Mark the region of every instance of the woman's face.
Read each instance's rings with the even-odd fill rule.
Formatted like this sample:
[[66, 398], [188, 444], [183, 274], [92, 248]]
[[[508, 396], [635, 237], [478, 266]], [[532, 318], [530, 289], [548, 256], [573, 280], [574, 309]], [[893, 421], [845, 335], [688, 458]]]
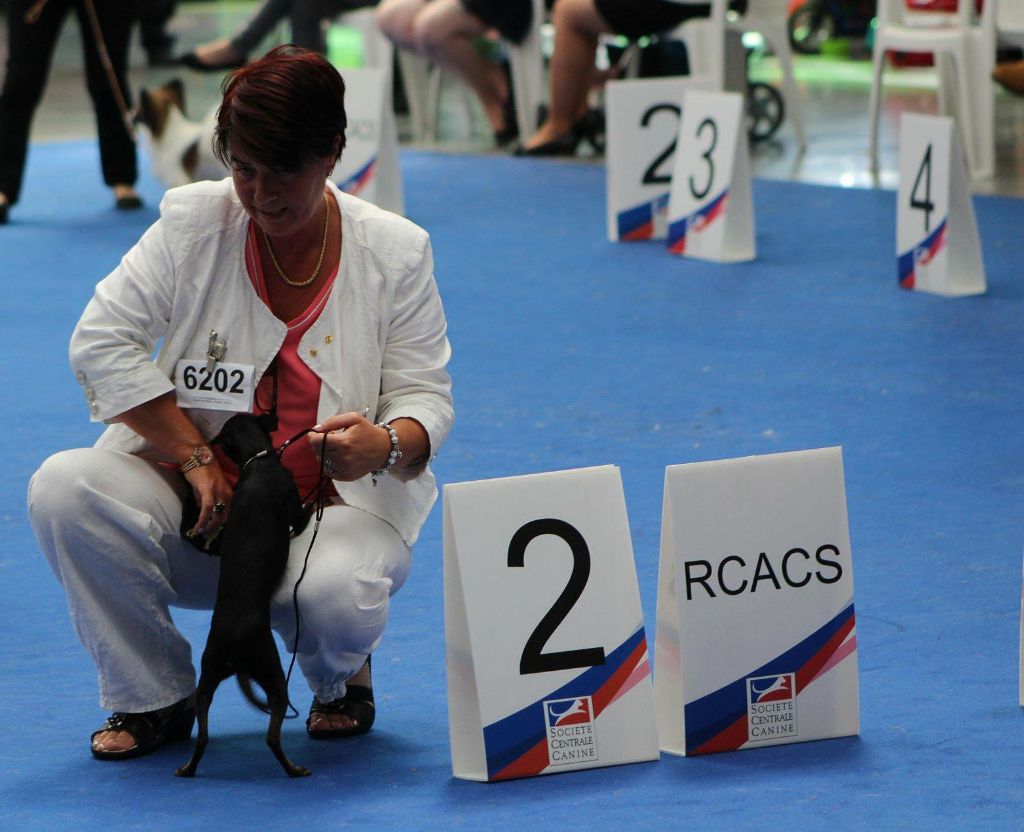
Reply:
[[319, 158], [294, 171], [280, 171], [254, 159], [243, 150], [232, 145], [230, 149], [231, 171], [235, 189], [243, 206], [254, 222], [270, 237], [286, 237], [299, 231], [311, 222], [322, 222], [321, 209], [326, 179], [333, 165], [333, 158]]

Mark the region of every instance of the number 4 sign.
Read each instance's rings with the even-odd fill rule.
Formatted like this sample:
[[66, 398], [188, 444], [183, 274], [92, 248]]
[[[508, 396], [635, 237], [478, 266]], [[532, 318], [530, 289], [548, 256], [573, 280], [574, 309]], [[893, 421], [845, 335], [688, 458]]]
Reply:
[[897, 254], [899, 283], [904, 288], [950, 296], [974, 295], [986, 292], [986, 282], [976, 221], [971, 200], [966, 164], [951, 118], [903, 113], [900, 124], [900, 177], [897, 218]]
[[744, 125], [742, 96], [736, 93], [714, 93], [687, 91], [684, 100], [668, 210], [669, 223], [668, 246], [672, 253], [711, 261], [728, 262], [751, 260], [756, 256], [749, 159]]
[[453, 773], [460, 778], [489, 781], [658, 759], [649, 659], [619, 469], [604, 467], [448, 485], [444, 489], [444, 560], [449, 719]]

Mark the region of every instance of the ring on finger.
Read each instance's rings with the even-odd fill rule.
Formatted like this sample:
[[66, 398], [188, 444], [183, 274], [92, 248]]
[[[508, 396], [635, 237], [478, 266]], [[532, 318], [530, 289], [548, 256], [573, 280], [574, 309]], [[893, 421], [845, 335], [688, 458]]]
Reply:
[[212, 511], [219, 514], [225, 512], [227, 507], [224, 502], [218, 501], [212, 506]]

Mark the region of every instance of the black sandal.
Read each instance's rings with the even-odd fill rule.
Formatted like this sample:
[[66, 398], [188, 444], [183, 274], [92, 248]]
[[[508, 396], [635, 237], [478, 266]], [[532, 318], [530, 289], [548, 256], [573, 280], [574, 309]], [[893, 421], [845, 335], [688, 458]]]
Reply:
[[[375, 717], [375, 707], [372, 687], [348, 684], [345, 696], [324, 704], [314, 697], [306, 723], [307, 735], [313, 739], [329, 739], [362, 735], [371, 730]], [[357, 723], [347, 728], [335, 728], [323, 730], [310, 730], [312, 718], [316, 714], [334, 714], [345, 715]], [[368, 656], [367, 665], [370, 661]]]
[[[91, 752], [94, 757], [101, 760], [115, 760], [135, 758], [151, 753], [166, 742], [187, 740], [190, 736], [195, 718], [195, 710], [192, 697], [188, 697], [168, 707], [154, 711], [138, 713], [115, 712], [106, 721], [103, 726], [91, 735]], [[96, 736], [107, 731], [124, 731], [131, 735], [135, 741], [134, 745], [122, 751], [106, 751], [95, 748]]]

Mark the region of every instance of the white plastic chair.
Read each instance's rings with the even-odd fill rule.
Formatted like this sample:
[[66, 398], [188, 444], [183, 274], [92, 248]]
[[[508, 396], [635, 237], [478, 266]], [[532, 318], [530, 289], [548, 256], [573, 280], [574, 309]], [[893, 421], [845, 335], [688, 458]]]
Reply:
[[939, 80], [939, 104], [942, 112], [953, 116], [960, 132], [973, 178], [989, 176], [994, 172], [994, 88], [990, 78], [995, 58], [995, 20], [999, 0], [985, 0], [981, 17], [976, 20], [974, 0], [961, 0], [955, 14], [918, 13], [907, 9], [903, 0], [878, 0], [878, 25], [875, 35], [873, 57], [873, 82], [870, 96], [869, 139], [869, 157], [872, 170], [878, 170], [878, 135], [882, 88], [882, 75], [888, 50], [935, 54]]
[[[439, 82], [439, 70], [432, 67], [429, 61], [413, 53], [398, 50], [398, 66], [406, 94], [414, 136], [419, 140], [432, 139], [436, 134], [436, 106], [432, 118], [426, 106], [426, 101], [438, 99], [435, 88]], [[395, 48], [389, 38], [381, 31], [376, 19], [375, 9], [370, 6], [338, 14], [334, 19], [337, 24], [355, 29], [360, 33], [363, 47], [363, 64], [369, 68], [381, 68], [387, 71], [388, 100], [391, 100]]]
[[734, 18], [730, 15], [726, 18], [729, 29], [745, 34], [753, 32], [761, 34], [778, 60], [783, 73], [784, 97], [787, 114], [791, 119], [801, 153], [805, 150], [807, 142], [803, 116], [793, 70], [793, 59], [787, 27], [789, 0], [753, 0], [748, 6], [747, 14]]
[[997, 39], [1000, 45], [1013, 46], [1024, 49], [1024, 3], [1019, 0], [1002, 0], [998, 5], [996, 15], [996, 21]]
[[[512, 93], [515, 100], [517, 121], [522, 135], [529, 135], [536, 128], [538, 109], [547, 99], [541, 31], [546, 15], [544, 0], [532, 0], [533, 9], [531, 29], [520, 44], [506, 43], [511, 73]], [[398, 59], [410, 112], [414, 135], [420, 141], [436, 142], [442, 77], [442, 69], [421, 56], [400, 49]], [[463, 89], [462, 98], [468, 114], [470, 107], [468, 89]], [[471, 121], [467, 113], [466, 122]]]
[[389, 69], [392, 63], [393, 55], [393, 47], [389, 39], [381, 32], [376, 20], [374, 8], [366, 7], [340, 13], [334, 19], [338, 24], [357, 30], [361, 36], [363, 48], [363, 62], [365, 67], [374, 68]]
[[723, 90], [734, 87], [730, 81], [726, 58], [726, 36], [728, 0], [711, 0], [711, 11], [708, 17], [691, 18], [661, 37], [672, 40], [680, 40], [685, 43], [691, 74], [708, 76], [711, 80], [711, 90]]
[[532, 16], [531, 29], [520, 44], [508, 44], [508, 51], [512, 82], [512, 93], [515, 99], [517, 121], [521, 136], [529, 136], [537, 127], [537, 116], [540, 106], [547, 101], [547, 86], [545, 82], [544, 61], [541, 31], [545, 21], [546, 12], [544, 0], [532, 0]]
[[792, 51], [789, 43], [787, 26], [788, 0], [752, 0], [745, 15], [738, 16], [728, 10], [728, 0], [712, 0], [710, 17], [689, 19], [662, 37], [680, 40], [685, 43], [692, 74], [711, 78], [712, 89], [738, 91], [745, 90], [746, 67], [738, 43], [735, 49], [726, 44], [730, 32], [738, 36], [750, 32], [760, 33], [776, 55], [783, 71], [784, 97], [787, 111], [792, 118], [800, 152], [806, 150], [806, 134], [793, 69]]

